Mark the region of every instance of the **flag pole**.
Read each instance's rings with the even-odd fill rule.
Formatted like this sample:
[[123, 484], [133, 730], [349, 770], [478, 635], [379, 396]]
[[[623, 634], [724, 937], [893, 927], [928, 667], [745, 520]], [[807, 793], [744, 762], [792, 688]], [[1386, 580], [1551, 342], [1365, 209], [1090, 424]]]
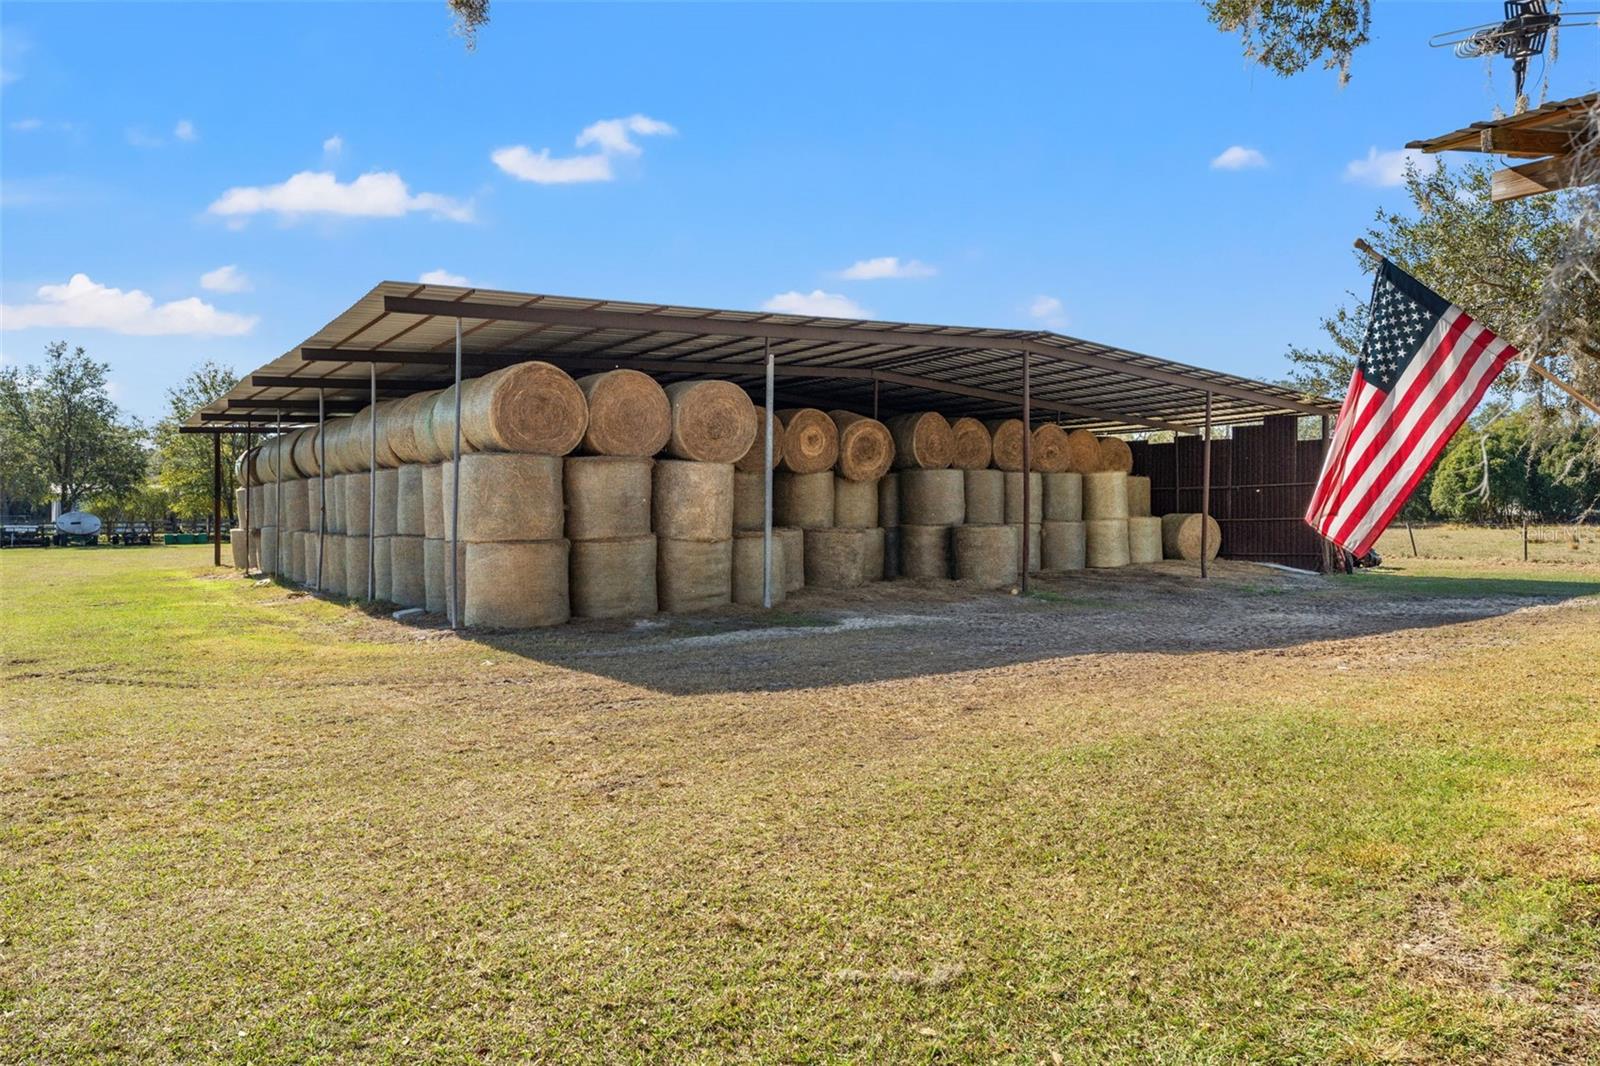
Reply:
[[[1523, 354], [1522, 363], [1536, 374], [1552, 384], [1595, 414], [1600, 416], [1600, 404], [1579, 392], [1549, 371], [1542, 367], [1531, 354]], [[1354, 248], [1381, 262], [1385, 258], [1361, 237], [1354, 240]]]

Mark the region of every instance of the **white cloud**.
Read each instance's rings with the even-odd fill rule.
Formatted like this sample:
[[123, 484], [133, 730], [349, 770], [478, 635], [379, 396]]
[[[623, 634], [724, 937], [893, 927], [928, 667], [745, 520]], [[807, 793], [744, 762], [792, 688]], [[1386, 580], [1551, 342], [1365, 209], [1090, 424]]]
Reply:
[[584, 129], [575, 141], [579, 148], [594, 144], [603, 152], [638, 156], [643, 150], [632, 141], [629, 135], [649, 136], [674, 135], [677, 131], [672, 125], [641, 114], [636, 114], [628, 117], [597, 121]]
[[443, 285], [461, 287], [468, 287], [468, 279], [461, 275], [455, 274], [441, 268], [425, 272], [418, 279], [422, 284]]
[[841, 278], [853, 280], [899, 279], [925, 278], [934, 276], [937, 272], [935, 268], [916, 259], [901, 260], [893, 255], [857, 261], [840, 273]]
[[329, 215], [353, 217], [399, 217], [416, 211], [459, 222], [472, 221], [472, 204], [431, 192], [412, 193], [399, 175], [393, 172], [370, 172], [348, 183], [341, 183], [332, 172], [303, 171], [276, 185], [230, 188], [208, 207], [209, 213], [241, 220], [248, 215], [273, 212], [289, 222], [308, 215]]
[[535, 153], [523, 145], [498, 148], [491, 155], [491, 159], [502, 171], [520, 180], [543, 184], [559, 184], [607, 181], [613, 178], [610, 157], [599, 154], [560, 158], [552, 158], [548, 148]]
[[1381, 151], [1373, 145], [1365, 158], [1350, 161], [1344, 171], [1344, 181], [1382, 187], [1403, 185], [1408, 164], [1413, 165], [1424, 174], [1438, 167], [1438, 160], [1413, 149], [1398, 149]]
[[38, 118], [31, 117], [14, 121], [9, 124], [9, 128], [14, 131], [23, 132], [31, 132], [39, 130], [43, 128], [44, 124], [42, 120]]
[[1266, 167], [1267, 160], [1263, 153], [1256, 149], [1237, 145], [1229, 147], [1212, 159], [1210, 165], [1212, 169], [1227, 170], [1239, 170]]
[[125, 138], [131, 146], [143, 149], [151, 149], [163, 146], [165, 142], [162, 138], [151, 135], [141, 127], [130, 127], [125, 132]]
[[762, 305], [764, 310], [800, 315], [857, 319], [867, 319], [871, 317], [868, 311], [846, 296], [817, 289], [809, 293], [791, 291], [775, 295]]
[[191, 120], [183, 119], [178, 121], [174, 128], [173, 135], [181, 141], [190, 142], [196, 141], [199, 137], [197, 129]]
[[502, 171], [520, 180], [543, 184], [562, 184], [609, 181], [614, 177], [611, 159], [616, 156], [637, 157], [643, 150], [632, 140], [632, 136], [650, 136], [671, 135], [678, 131], [670, 124], [639, 114], [623, 118], [600, 120], [585, 128], [575, 140], [578, 148], [593, 146], [598, 150], [589, 154], [554, 158], [547, 147], [536, 152], [523, 145], [501, 147], [491, 152], [491, 159]]
[[226, 293], [237, 293], [249, 291], [253, 286], [249, 278], [234, 265], [229, 264], [205, 273], [200, 278], [200, 286], [205, 290]]
[[1031, 317], [1053, 328], [1064, 328], [1068, 321], [1062, 302], [1057, 297], [1046, 295], [1038, 295], [1033, 298], [1028, 307], [1028, 312]]
[[37, 291], [38, 303], [0, 306], [0, 329], [55, 328], [100, 329], [131, 335], [233, 336], [252, 330], [258, 318], [220, 311], [194, 296], [157, 305], [151, 296], [141, 290], [121, 290], [96, 283], [80, 272], [63, 285], [43, 285]]
[[325, 154], [330, 155], [338, 155], [343, 152], [344, 142], [341, 136], [336, 134], [325, 139], [322, 143], [322, 148]]

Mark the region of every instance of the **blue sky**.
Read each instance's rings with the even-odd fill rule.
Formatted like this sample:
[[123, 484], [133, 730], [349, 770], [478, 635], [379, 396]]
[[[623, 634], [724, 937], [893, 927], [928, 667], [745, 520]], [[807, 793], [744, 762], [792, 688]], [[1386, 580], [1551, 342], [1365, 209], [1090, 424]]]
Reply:
[[[1406, 140], [1455, 128], [1510, 103], [1510, 70], [1425, 47], [1430, 33], [1498, 18], [1499, 3], [1377, 3], [1374, 43], [1358, 53], [1349, 87], [1319, 68], [1286, 81], [1244, 63], [1235, 39], [1209, 27], [1197, 2], [1099, 5], [559, 5], [498, 2], [473, 54], [451, 35], [442, 1], [397, 4], [7, 5], [3, 11], [0, 242], [1, 353], [8, 364], [35, 361], [47, 340], [65, 338], [110, 363], [118, 401], [141, 419], [160, 415], [164, 389], [208, 356], [247, 371], [301, 341], [378, 281], [442, 272], [488, 287], [738, 308], [840, 308], [892, 319], [1046, 328], [1257, 377], [1279, 377], [1286, 345], [1317, 341], [1316, 319], [1362, 282], [1349, 245], [1379, 208], [1403, 204], [1394, 153]], [[1594, 90], [1600, 77], [1600, 31], [1570, 29], [1550, 81], [1553, 99]]]

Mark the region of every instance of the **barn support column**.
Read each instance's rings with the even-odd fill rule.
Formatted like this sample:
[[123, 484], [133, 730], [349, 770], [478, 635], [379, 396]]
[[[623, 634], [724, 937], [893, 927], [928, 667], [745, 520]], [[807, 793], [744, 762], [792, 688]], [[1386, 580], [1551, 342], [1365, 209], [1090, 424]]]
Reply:
[[764, 343], [765, 377], [765, 400], [764, 404], [765, 432], [763, 475], [764, 479], [763, 560], [763, 607], [768, 610], [773, 606], [772, 595], [773, 568], [772, 563], [773, 526], [773, 438], [775, 365], [769, 338]]
[[452, 462], [449, 541], [450, 593], [447, 608], [450, 627], [454, 631], [460, 626], [459, 608], [462, 598], [461, 592], [460, 553], [458, 541], [459, 521], [461, 438], [462, 331], [461, 319], [456, 317], [454, 344], [454, 420]]
[[212, 516], [214, 559], [214, 565], [218, 567], [222, 566], [221, 527], [221, 432], [212, 433], [213, 439]]
[[1201, 526], [1200, 543], [1200, 570], [1202, 578], [1208, 578], [1208, 549], [1210, 514], [1212, 415], [1213, 394], [1208, 390], [1205, 394], [1204, 432], [1202, 458]]
[[251, 520], [251, 497], [254, 486], [252, 472], [254, 468], [254, 459], [250, 457], [253, 449], [253, 424], [246, 422], [245, 458], [241, 480], [245, 488], [243, 521], [245, 538], [245, 563], [244, 570], [247, 577], [251, 571], [251, 560], [255, 553]]
[[324, 432], [325, 424], [324, 389], [318, 388], [317, 448], [319, 503], [318, 551], [318, 564], [315, 579], [315, 590], [320, 593], [323, 588], [323, 558], [325, 547], [326, 521], [326, 469]]
[[1022, 408], [1023, 435], [1022, 442], [1022, 516], [1020, 564], [1020, 588], [1023, 594], [1027, 594], [1029, 590], [1031, 523], [1031, 474], [1032, 470], [1031, 391], [1031, 358], [1029, 350], [1023, 349]]
[[283, 555], [283, 518], [284, 514], [282, 489], [283, 481], [281, 474], [282, 452], [281, 444], [282, 436], [282, 411], [280, 407], [277, 412], [275, 420], [276, 426], [276, 442], [274, 447], [275, 501], [275, 554], [272, 572], [274, 576], [281, 575], [283, 571], [281, 563]]
[[367, 583], [366, 602], [373, 602], [375, 594], [375, 537], [377, 478], [376, 453], [377, 435], [377, 414], [375, 407], [377, 401], [376, 382], [376, 364], [369, 362], [369, 511], [367, 541]]

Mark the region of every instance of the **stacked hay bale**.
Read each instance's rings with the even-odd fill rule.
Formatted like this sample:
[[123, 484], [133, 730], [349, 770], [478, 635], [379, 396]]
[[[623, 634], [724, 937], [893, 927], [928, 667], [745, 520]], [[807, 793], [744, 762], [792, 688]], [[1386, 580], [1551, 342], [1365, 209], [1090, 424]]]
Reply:
[[[735, 462], [734, 485], [734, 524], [733, 601], [745, 605], [763, 604], [765, 573], [763, 566], [765, 548], [767, 441], [771, 436], [771, 469], [776, 470], [784, 460], [784, 425], [776, 414], [768, 419], [764, 410], [756, 410], [757, 432], [747, 453]], [[772, 602], [776, 604], [786, 598], [787, 593], [803, 586], [803, 531], [796, 527], [782, 527], [774, 524], [772, 549]], [[798, 580], [790, 581], [791, 568], [798, 574]], [[774, 523], [778, 512], [774, 505]]]
[[414, 463], [406, 463], [396, 469], [396, 511], [393, 534], [389, 545], [390, 569], [389, 599], [403, 607], [422, 607], [426, 606], [424, 468]]
[[1024, 428], [1021, 421], [1016, 419], [989, 420], [986, 424], [991, 434], [992, 444], [992, 462], [994, 467], [1001, 470], [1013, 472], [1022, 470]]
[[393, 594], [393, 552], [392, 541], [396, 534], [399, 508], [399, 469], [392, 467], [381, 467], [373, 474], [374, 500], [372, 549], [374, 574], [374, 598], [382, 602], [395, 602]]
[[[446, 599], [455, 596], [460, 619], [469, 627], [521, 628], [558, 624], [569, 619], [568, 543], [564, 536], [563, 463], [559, 456], [513, 452], [477, 452], [460, 457], [459, 498], [460, 588], [454, 586], [446, 559]], [[444, 524], [448, 530], [458, 487], [454, 467], [445, 463], [442, 472]], [[445, 541], [447, 557], [452, 542]]]
[[947, 420], [936, 412], [920, 412], [899, 416], [888, 423], [895, 439], [899, 497], [899, 572], [906, 577], [948, 579], [953, 573], [951, 554], [951, 529], [966, 521], [965, 470], [950, 467], [955, 454], [955, 433]]
[[[1202, 525], [1202, 515], [1198, 513], [1170, 513], [1160, 517], [1163, 554], [1165, 558], [1198, 561], [1201, 555]], [[1220, 548], [1221, 534], [1220, 526], [1214, 518], [1208, 515], [1204, 517], [1205, 541], [1205, 555], [1208, 560], [1216, 558]]]
[[1129, 535], [1126, 474], [1120, 471], [1097, 471], [1083, 476], [1083, 500], [1086, 540], [1086, 565], [1091, 568], [1111, 568], [1125, 566], [1129, 563]]
[[956, 578], [983, 588], [1006, 588], [1016, 581], [1020, 566], [1018, 531], [1011, 526], [990, 524], [965, 524], [952, 528], [954, 574]]
[[952, 438], [952, 455], [950, 466], [964, 470], [980, 470], [990, 467], [993, 459], [993, 441], [988, 428], [978, 419], [962, 416], [950, 422]]
[[1070, 472], [1044, 473], [1041, 478], [1043, 489], [1043, 521], [1041, 525], [1040, 548], [1042, 568], [1047, 571], [1078, 570], [1085, 566], [1085, 528], [1083, 520], [1083, 473]]
[[832, 528], [834, 524], [834, 468], [839, 456], [838, 427], [826, 413], [813, 407], [779, 410], [777, 416], [782, 425], [782, 454], [773, 483], [774, 524], [806, 531]]
[[[1037, 471], [1027, 473], [1017, 472], [1004, 472], [1004, 523], [1014, 528], [1017, 543], [1019, 566], [1023, 551], [1023, 537], [1027, 536], [1027, 555], [1029, 573], [1042, 569], [1041, 550], [1041, 526], [1043, 518], [1043, 474]], [[1027, 505], [1024, 509], [1024, 477], [1026, 477]]]
[[891, 580], [902, 574], [901, 555], [901, 530], [899, 500], [899, 474], [891, 470], [880, 478], [877, 485], [879, 502], [878, 517], [880, 527], [884, 532], [884, 579]]
[[369, 543], [373, 528], [373, 499], [371, 474], [366, 471], [351, 471], [342, 475], [342, 505], [346, 529], [343, 546], [344, 552], [343, 570], [346, 595], [352, 598], [365, 599], [374, 592], [375, 547]]
[[657, 461], [654, 471], [652, 507], [653, 527], [657, 540], [657, 598], [660, 609], [675, 612], [702, 610], [731, 602], [733, 575], [734, 464], [748, 455], [760, 426], [754, 407], [745, 391], [726, 381], [694, 381], [674, 384], [666, 389], [672, 412], [672, 431], [665, 452], [673, 458]]
[[[896, 457], [896, 446], [890, 430], [878, 420], [844, 411], [828, 412], [838, 431], [839, 444], [834, 473], [833, 529], [808, 531], [807, 543], [817, 542], [824, 563], [815, 568], [821, 576], [816, 583], [830, 587], [844, 587], [883, 579], [885, 570], [885, 536], [880, 521], [879, 484]], [[853, 558], [859, 558], [859, 572], [852, 581], [847, 574], [827, 572], [830, 565], [841, 565]], [[860, 541], [860, 548], [841, 546], [851, 540]]]

